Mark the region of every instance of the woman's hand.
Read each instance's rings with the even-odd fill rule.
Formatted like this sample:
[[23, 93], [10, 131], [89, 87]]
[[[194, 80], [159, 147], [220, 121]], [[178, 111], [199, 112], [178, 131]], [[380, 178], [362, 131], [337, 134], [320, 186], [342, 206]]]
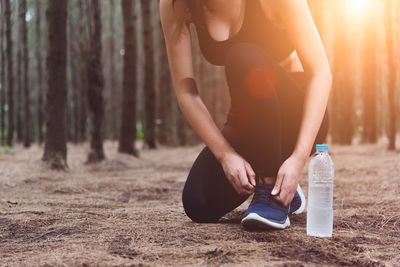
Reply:
[[278, 202], [282, 203], [282, 205], [286, 207], [292, 200], [297, 189], [298, 183], [300, 179], [302, 170], [304, 166], [305, 162], [292, 154], [289, 158], [287, 158], [281, 166], [278, 172], [276, 181], [275, 185], [271, 193]]
[[256, 184], [255, 177], [255, 173], [249, 163], [239, 155], [235, 153], [230, 152], [225, 154], [222, 158], [220, 162], [223, 168], [225, 174], [227, 178], [234, 188], [237, 193], [244, 196], [252, 194], [254, 192], [254, 188]]

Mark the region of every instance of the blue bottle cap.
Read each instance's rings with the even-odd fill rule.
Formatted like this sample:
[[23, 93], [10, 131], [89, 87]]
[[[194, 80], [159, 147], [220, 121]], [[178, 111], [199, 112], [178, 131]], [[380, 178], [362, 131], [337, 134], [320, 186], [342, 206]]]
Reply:
[[316, 144], [316, 150], [328, 150], [329, 147], [328, 144]]

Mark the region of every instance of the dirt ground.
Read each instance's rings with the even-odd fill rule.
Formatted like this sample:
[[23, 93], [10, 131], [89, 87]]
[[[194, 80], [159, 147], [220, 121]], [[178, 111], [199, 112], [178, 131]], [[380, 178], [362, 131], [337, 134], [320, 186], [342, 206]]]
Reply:
[[[285, 230], [247, 232], [240, 226], [240, 219], [249, 201], [214, 224], [199, 224], [191, 222], [185, 214], [181, 202], [181, 191], [192, 163], [203, 146], [180, 148], [161, 148], [155, 151], [143, 150], [139, 159], [117, 153], [117, 143], [107, 142], [105, 146], [107, 161], [89, 166], [84, 164], [88, 145], [68, 145], [69, 170], [65, 172], [50, 171], [41, 163], [42, 149], [35, 145], [27, 151], [17, 145], [15, 155], [0, 153], [0, 265], [8, 266], [31, 265], [66, 265], [70, 266], [103, 265], [121, 266], [132, 265], [177, 265], [324, 266], [400, 266], [400, 152], [387, 152], [384, 144], [356, 146], [330, 146], [330, 152], [335, 163], [334, 214], [334, 233], [331, 239], [306, 236], [306, 214], [291, 216], [291, 227]], [[304, 169], [301, 184], [307, 195], [307, 164]]]

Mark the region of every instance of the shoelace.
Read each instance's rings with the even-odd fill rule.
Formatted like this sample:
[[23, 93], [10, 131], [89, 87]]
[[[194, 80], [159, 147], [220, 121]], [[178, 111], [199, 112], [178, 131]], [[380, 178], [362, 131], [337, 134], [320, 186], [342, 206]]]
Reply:
[[272, 187], [270, 188], [264, 185], [257, 185], [255, 189], [255, 193], [251, 202], [253, 203], [251, 204], [262, 204], [271, 205], [275, 207], [275, 208], [282, 209], [282, 208], [288, 211], [290, 210], [290, 203], [286, 208], [286, 209], [279, 204], [274, 200], [271, 201], [270, 199], [271, 195]]
[[264, 186], [258, 185], [257, 185], [255, 189], [255, 193], [253, 198], [252, 200], [253, 204], [257, 203], [264, 204], [268, 204], [270, 200], [270, 195], [271, 189], [265, 188]]

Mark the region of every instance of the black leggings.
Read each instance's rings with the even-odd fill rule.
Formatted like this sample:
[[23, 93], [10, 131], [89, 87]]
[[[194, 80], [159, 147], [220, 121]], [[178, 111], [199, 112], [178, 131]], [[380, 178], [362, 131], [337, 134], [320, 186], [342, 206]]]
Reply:
[[[295, 146], [301, 121], [305, 94], [305, 84], [306, 80], [303, 72], [286, 72], [264, 49], [253, 43], [239, 43], [231, 47], [225, 56], [225, 72], [231, 98], [231, 105], [227, 120], [221, 132], [238, 154], [248, 161], [257, 175], [270, 177], [276, 175], [283, 161], [289, 157]], [[206, 145], [197, 157], [189, 173], [183, 190], [182, 199], [185, 212], [194, 222], [216, 222], [224, 215], [237, 207], [246, 200], [246, 196], [238, 195], [227, 179], [220, 163]], [[310, 155], [315, 152], [315, 143], [324, 143], [328, 129], [328, 114], [326, 109], [324, 118], [315, 141]]]

